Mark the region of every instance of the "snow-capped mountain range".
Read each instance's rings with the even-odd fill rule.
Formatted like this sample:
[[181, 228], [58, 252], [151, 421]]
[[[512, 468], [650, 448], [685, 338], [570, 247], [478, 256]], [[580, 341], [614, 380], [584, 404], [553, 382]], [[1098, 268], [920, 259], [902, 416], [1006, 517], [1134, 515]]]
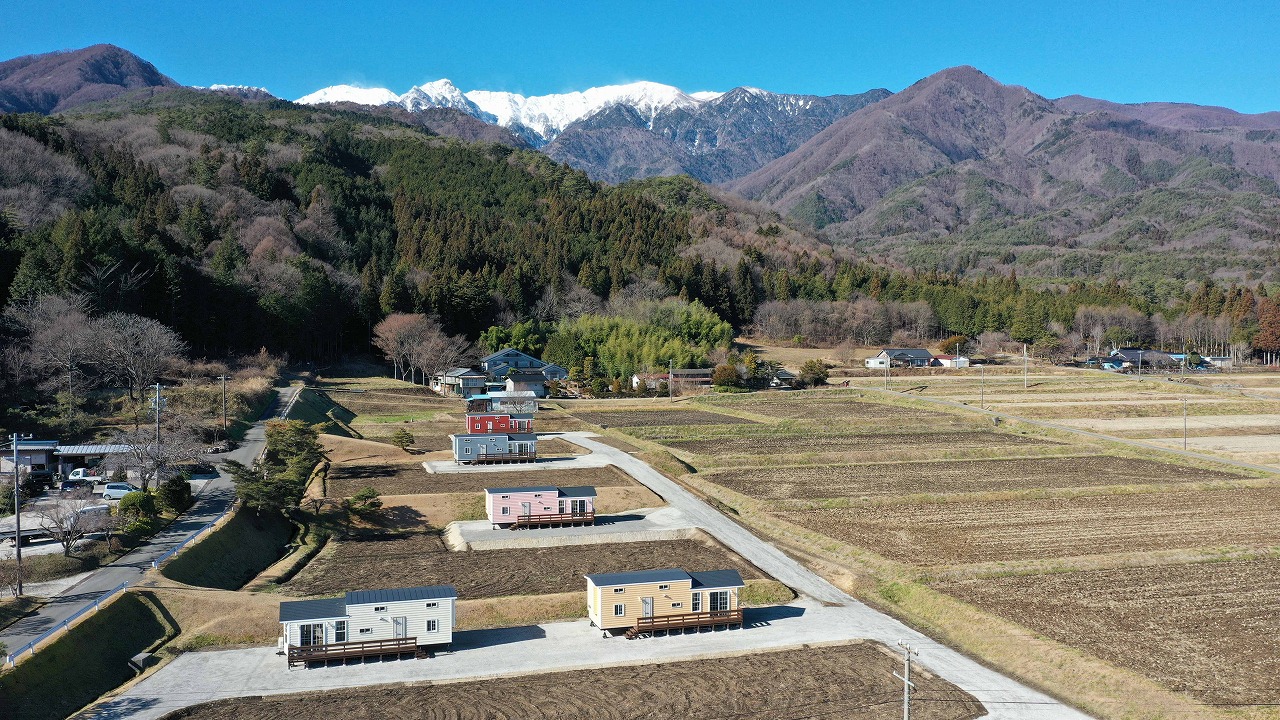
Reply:
[[410, 111], [418, 111], [432, 106], [456, 109], [485, 121], [511, 129], [529, 140], [534, 146], [541, 146], [555, 139], [571, 124], [613, 105], [625, 105], [652, 119], [661, 111], [674, 108], [691, 110], [722, 95], [718, 92], [687, 93], [673, 86], [644, 81], [620, 85], [603, 86], [577, 92], [532, 96], [500, 91], [474, 90], [464, 93], [446, 78], [414, 87], [400, 96], [386, 88], [362, 88], [350, 85], [330, 86], [297, 99], [298, 104], [313, 104], [348, 102], [368, 106], [398, 105]]

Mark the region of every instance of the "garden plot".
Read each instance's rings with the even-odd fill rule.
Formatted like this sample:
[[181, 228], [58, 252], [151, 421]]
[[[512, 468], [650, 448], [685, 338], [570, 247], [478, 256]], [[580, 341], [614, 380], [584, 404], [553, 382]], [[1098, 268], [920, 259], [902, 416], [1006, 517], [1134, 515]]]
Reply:
[[1280, 634], [1280, 558], [995, 577], [940, 583], [934, 587], [1056, 640], [1138, 672], [1174, 690], [1187, 692], [1204, 703], [1280, 704], [1280, 660], [1275, 643]]
[[[321, 720], [375, 717], [391, 720], [477, 720], [495, 718], [546, 720], [718, 717], [739, 720], [765, 720], [838, 717], [859, 720], [892, 720], [902, 715], [897, 701], [902, 683], [891, 674], [900, 664], [893, 654], [878, 645], [862, 643], [667, 663], [563, 672], [458, 683], [372, 687], [293, 695], [228, 699], [177, 711], [168, 718], [196, 720]], [[924, 720], [966, 720], [986, 714], [979, 701], [939, 678], [918, 670], [912, 676], [918, 694], [912, 705], [912, 716]]]
[[636, 486], [635, 480], [611, 466], [607, 467], [558, 470], [531, 470], [520, 472], [428, 473], [420, 463], [411, 465], [335, 465], [329, 470], [328, 495], [335, 497], [349, 496], [369, 485], [383, 495], [398, 495], [479, 492], [488, 487], [573, 486]]
[[734, 416], [700, 410], [679, 409], [675, 410], [590, 411], [573, 413], [577, 418], [597, 426], [618, 427], [652, 427], [698, 425], [735, 425], [758, 424], [754, 421]]
[[760, 571], [712, 541], [682, 540], [450, 552], [437, 533], [357, 539], [334, 543], [284, 587], [293, 595], [332, 595], [352, 590], [443, 584], [455, 585], [462, 599], [550, 594], [585, 590], [584, 574], [679, 567], [692, 572], [735, 568], [747, 579], [762, 578]]
[[812, 499], [1028, 490], [1035, 489], [1162, 484], [1241, 480], [1241, 475], [1137, 459], [1108, 456], [1072, 456], [1022, 459], [915, 462], [722, 470], [708, 472], [705, 479], [749, 496], [762, 499]]
[[758, 455], [851, 452], [888, 452], [913, 449], [930, 450], [1012, 449], [1039, 446], [1063, 445], [1058, 442], [1040, 437], [998, 433], [987, 431], [943, 432], [840, 435], [785, 435], [728, 437], [670, 440], [657, 440], [664, 445], [702, 455]]
[[922, 566], [1018, 561], [1169, 550], [1239, 546], [1264, 547], [1280, 544], [1280, 488], [1240, 488], [1224, 490], [1129, 494], [1057, 498], [878, 505], [778, 513], [780, 517], [807, 528], [901, 562]]

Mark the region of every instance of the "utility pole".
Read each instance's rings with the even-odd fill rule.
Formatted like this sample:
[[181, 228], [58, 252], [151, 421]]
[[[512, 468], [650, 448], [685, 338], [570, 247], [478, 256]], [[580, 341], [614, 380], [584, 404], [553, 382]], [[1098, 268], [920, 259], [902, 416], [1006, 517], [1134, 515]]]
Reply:
[[1029, 389], [1028, 380], [1028, 352], [1026, 343], [1023, 343], [1023, 361], [1024, 390]]
[[890, 378], [891, 358], [886, 357], [885, 362], [885, 389], [888, 390], [890, 386]]
[[1182, 398], [1183, 420], [1183, 447], [1184, 451], [1187, 450], [1188, 444], [1187, 438], [1188, 434], [1187, 430], [1188, 426], [1187, 413], [1187, 398]]
[[1181, 373], [1183, 381], [1185, 382], [1186, 372], [1189, 362], [1189, 357], [1187, 353], [1187, 348], [1185, 342], [1183, 345], [1183, 353]]
[[668, 385], [669, 397], [669, 402], [674, 403], [674, 377], [673, 373], [674, 367], [674, 359], [669, 359]]
[[15, 533], [14, 537], [16, 566], [16, 594], [19, 598], [24, 594], [23, 583], [22, 556], [21, 509], [21, 480], [18, 468], [18, 449], [19, 441], [23, 439], [30, 439], [32, 435], [22, 435], [15, 433], [10, 436], [13, 455], [14, 501]]
[[985, 409], [985, 364], [980, 367], [980, 408]]
[[224, 442], [229, 442], [228, 432], [227, 411], [227, 399], [226, 382], [229, 378], [223, 374], [217, 377], [221, 382], [222, 396], [222, 438]]
[[158, 487], [161, 481], [161, 474], [163, 462], [162, 457], [161, 434], [161, 417], [164, 404], [164, 399], [161, 394], [162, 385], [157, 381], [154, 387], [155, 395], [153, 400], [155, 415], [155, 481]]
[[1138, 375], [1137, 379], [1140, 383], [1142, 376], [1142, 372], [1143, 358], [1144, 350], [1138, 350]]
[[910, 681], [912, 656], [919, 654], [910, 647], [905, 641], [898, 641], [898, 646], [903, 648], [904, 656], [904, 674], [900, 675], [895, 671], [893, 675], [904, 682], [903, 709], [903, 720], [910, 720], [910, 694], [915, 685]]

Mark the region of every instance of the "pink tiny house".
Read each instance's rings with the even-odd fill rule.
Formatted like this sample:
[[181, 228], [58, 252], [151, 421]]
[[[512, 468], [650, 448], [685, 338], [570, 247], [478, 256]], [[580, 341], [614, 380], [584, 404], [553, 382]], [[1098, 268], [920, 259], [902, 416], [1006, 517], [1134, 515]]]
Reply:
[[485, 490], [487, 517], [494, 526], [509, 526], [512, 530], [524, 527], [558, 525], [594, 524], [595, 516], [594, 502], [596, 495], [595, 487], [563, 487], [541, 487], [491, 488]]
[[527, 433], [532, 431], [532, 417], [528, 415], [517, 415], [501, 413], [468, 413], [467, 418], [467, 433], [505, 432], [512, 433]]

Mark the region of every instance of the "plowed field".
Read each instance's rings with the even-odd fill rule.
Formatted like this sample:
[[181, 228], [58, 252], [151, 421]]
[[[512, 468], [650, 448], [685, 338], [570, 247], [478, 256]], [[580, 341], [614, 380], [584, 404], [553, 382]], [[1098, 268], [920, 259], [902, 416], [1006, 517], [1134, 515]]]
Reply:
[[1271, 546], [1280, 543], [1280, 488], [1249, 488], [1226, 490], [1110, 495], [1088, 497], [876, 506], [778, 513], [789, 521], [903, 562], [924, 566], [995, 561], [1011, 561], [1117, 553], [1238, 545]]
[[1069, 645], [1079, 647], [1109, 661], [1134, 670], [1173, 689], [1187, 692], [1207, 703], [1280, 704], [1280, 655], [1276, 651], [1276, 638], [1280, 636], [1280, 560], [1268, 559], [987, 578], [938, 584], [937, 588]]
[[692, 572], [736, 568], [747, 578], [760, 578], [760, 573], [736, 555], [716, 545], [690, 540], [661, 541], [458, 552], [450, 552], [435, 533], [344, 541], [321, 554], [284, 587], [295, 595], [329, 595], [360, 589], [451, 584], [467, 599], [519, 595], [537, 595], [585, 590], [584, 574], [679, 567]]
[[758, 424], [754, 421], [734, 416], [700, 410], [635, 410], [633, 411], [591, 411], [573, 413], [580, 419], [598, 426], [619, 427], [644, 427], [702, 425], [727, 425]]
[[[168, 719], [213, 720], [344, 720], [348, 718], [382, 718], [388, 720], [476, 720], [496, 718], [531, 720], [726, 718], [737, 720], [790, 720], [844, 718], [859, 720], [893, 720], [901, 717], [901, 683], [892, 675], [899, 661], [869, 643], [660, 664], [587, 670], [449, 684], [348, 689], [289, 696], [258, 697], [219, 701], [178, 711]], [[912, 717], [924, 720], [966, 720], [986, 714], [981, 704], [949, 683], [920, 673], [912, 675], [918, 691], [912, 702]]]
[[1242, 479], [1237, 475], [1145, 460], [1104, 456], [982, 460], [795, 467], [714, 471], [703, 476], [708, 480], [750, 496], [765, 499], [804, 499], [887, 496], [891, 495], [984, 492], [988, 491], [1221, 481]]
[[940, 418], [949, 420], [952, 416], [886, 404], [868, 402], [850, 397], [813, 397], [805, 395], [786, 394], [770, 396], [751, 396], [741, 399], [726, 400], [721, 403], [725, 406], [773, 417], [793, 419], [820, 419], [834, 417], [866, 419], [871, 420]]
[[916, 448], [927, 450], [954, 449], [1012, 448], [1040, 445], [1060, 445], [1061, 443], [1037, 437], [997, 433], [986, 431], [968, 432], [873, 434], [834, 436], [829, 435], [728, 437], [724, 438], [687, 440], [659, 440], [662, 444], [699, 454], [712, 455], [749, 455], [794, 454], [820, 452], [843, 452], [892, 451]]
[[488, 487], [569, 486], [618, 486], [636, 484], [630, 477], [612, 467], [562, 470], [538, 470], [514, 472], [429, 473], [420, 465], [363, 464], [359, 465], [336, 465], [329, 470], [328, 493], [331, 497], [348, 497], [367, 486], [373, 486], [381, 495], [401, 495], [451, 493], [480, 491]]

